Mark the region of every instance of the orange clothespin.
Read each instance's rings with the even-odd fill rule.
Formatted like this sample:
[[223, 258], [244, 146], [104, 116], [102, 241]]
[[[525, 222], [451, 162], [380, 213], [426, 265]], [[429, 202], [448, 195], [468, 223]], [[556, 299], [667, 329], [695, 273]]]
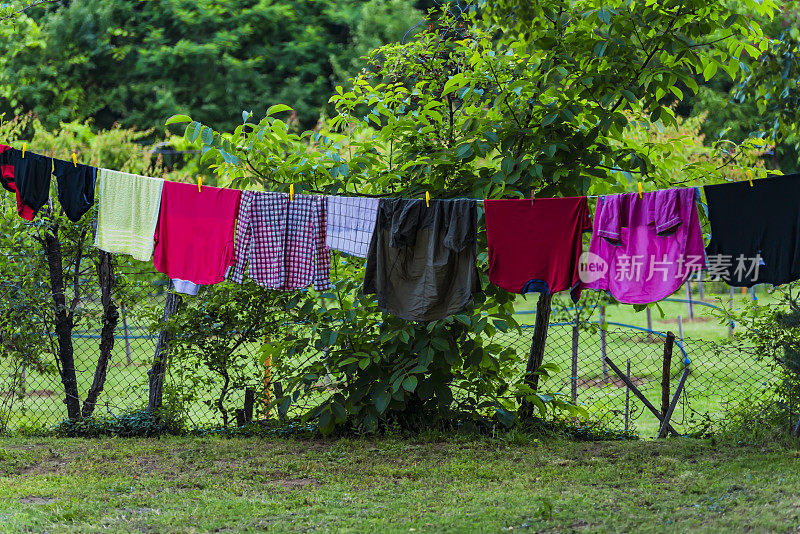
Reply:
[[27, 143], [23, 143], [22, 153], [22, 157], [24, 160], [26, 149], [27, 151]]
[[197, 182], [198, 186], [198, 192], [202, 192], [201, 191], [203, 180], [202, 176], [198, 176]]
[[641, 182], [639, 182], [637, 183], [638, 195], [641, 200], [643, 197], [643, 187]]
[[425, 196], [426, 206], [426, 207], [430, 208], [430, 194], [427, 190]]
[[73, 152], [72, 155], [72, 160], [75, 167], [77, 167], [77, 156], [75, 152]]
[[290, 202], [294, 201], [294, 184], [290, 184], [290, 191], [289, 195], [290, 199]]

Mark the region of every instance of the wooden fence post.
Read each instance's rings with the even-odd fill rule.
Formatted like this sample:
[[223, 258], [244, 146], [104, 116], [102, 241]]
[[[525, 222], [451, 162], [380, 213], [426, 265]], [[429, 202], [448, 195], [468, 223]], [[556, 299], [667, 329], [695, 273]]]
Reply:
[[[538, 300], [533, 337], [524, 379], [525, 384], [535, 391], [538, 390], [539, 376], [534, 374], [542, 364], [549, 325], [549, 320], [551, 312], [551, 307], [552, 295], [545, 293], [541, 293]], [[520, 415], [521, 419], [526, 419], [532, 416], [534, 411], [534, 405], [529, 401], [525, 400], [521, 403], [520, 410]]]
[[673, 348], [675, 337], [672, 332], [667, 332], [667, 335], [664, 348], [664, 352], [661, 387], [662, 385], [662, 406], [661, 413], [665, 418], [669, 408], [670, 400], [670, 386], [671, 364]]
[[170, 290], [167, 294], [163, 316], [165, 325], [159, 335], [155, 350], [152, 367], [148, 372], [149, 380], [149, 392], [148, 411], [154, 411], [161, 407], [163, 395], [163, 384], [167, 368], [168, 352], [171, 337], [167, 325], [168, 319], [178, 311], [181, 301], [180, 295]]
[[687, 306], [687, 312], [689, 320], [694, 320], [694, 314], [693, 301], [692, 297], [693, 295], [691, 285], [691, 280], [690, 278], [686, 280]]

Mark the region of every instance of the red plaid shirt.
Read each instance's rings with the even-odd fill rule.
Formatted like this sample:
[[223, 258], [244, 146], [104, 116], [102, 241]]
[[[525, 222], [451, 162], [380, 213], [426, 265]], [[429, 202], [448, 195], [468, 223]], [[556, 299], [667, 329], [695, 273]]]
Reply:
[[326, 197], [297, 194], [290, 203], [288, 194], [245, 191], [242, 196], [238, 220], [234, 257], [230, 279], [241, 284], [248, 264], [250, 277], [260, 285], [271, 289], [292, 290], [304, 288], [313, 283], [316, 290], [330, 289], [330, 252], [326, 245]]

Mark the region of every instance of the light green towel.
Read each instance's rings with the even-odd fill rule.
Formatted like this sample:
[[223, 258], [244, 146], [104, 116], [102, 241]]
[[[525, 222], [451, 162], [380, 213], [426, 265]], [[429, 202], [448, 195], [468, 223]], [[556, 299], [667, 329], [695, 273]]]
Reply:
[[104, 169], [100, 169], [99, 178], [99, 210], [95, 246], [107, 252], [128, 254], [140, 261], [147, 261], [151, 258], [154, 247], [154, 235], [160, 211], [161, 199], [164, 180]]

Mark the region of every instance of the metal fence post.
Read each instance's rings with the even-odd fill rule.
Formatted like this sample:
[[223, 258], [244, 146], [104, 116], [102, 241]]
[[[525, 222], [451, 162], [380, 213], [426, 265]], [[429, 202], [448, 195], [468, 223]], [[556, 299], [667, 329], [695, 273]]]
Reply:
[[576, 320], [572, 332], [572, 356], [571, 379], [571, 398], [573, 403], [577, 402], [578, 360], [579, 338], [579, 328], [578, 317], [576, 313]]
[[603, 367], [603, 372], [604, 380], [607, 380], [609, 375], [608, 370], [608, 366], [606, 362], [607, 349], [606, 342], [606, 307], [601, 305], [600, 310], [600, 337], [601, 359]]
[[[630, 408], [630, 389], [626, 382], [625, 393], [625, 403], [624, 424], [624, 428], [625, 432], [629, 432]], [[630, 358], [627, 359], [626, 374], [630, 382], [631, 362]]]

